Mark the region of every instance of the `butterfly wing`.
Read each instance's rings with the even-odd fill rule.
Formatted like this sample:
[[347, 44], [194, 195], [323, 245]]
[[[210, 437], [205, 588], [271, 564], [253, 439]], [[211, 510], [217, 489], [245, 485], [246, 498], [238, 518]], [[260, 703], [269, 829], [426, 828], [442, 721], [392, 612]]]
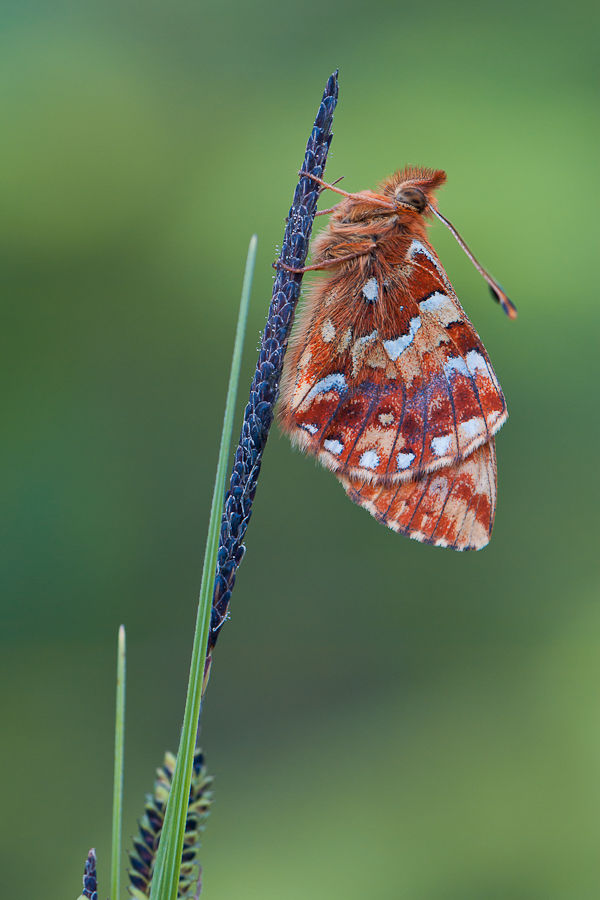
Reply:
[[495, 444], [493, 437], [465, 459], [437, 471], [426, 473], [416, 480], [397, 484], [370, 483], [338, 475], [339, 479], [350, 498], [370, 512], [379, 522], [404, 535], [422, 542], [460, 550], [479, 550], [489, 543], [494, 520], [497, 490]]
[[433, 249], [422, 240], [408, 243], [402, 264], [386, 271], [377, 258], [344, 274], [323, 279], [315, 287], [301, 318], [284, 371], [280, 421], [294, 442], [317, 457], [327, 467], [348, 478], [389, 483], [409, 481], [422, 474], [458, 463], [491, 438], [507, 418], [505, 401], [485, 349], [462, 308]]

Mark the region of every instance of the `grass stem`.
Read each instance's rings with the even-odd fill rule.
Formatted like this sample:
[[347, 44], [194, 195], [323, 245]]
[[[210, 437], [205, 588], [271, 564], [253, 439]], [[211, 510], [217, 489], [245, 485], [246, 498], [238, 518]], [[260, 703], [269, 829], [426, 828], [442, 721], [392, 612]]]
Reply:
[[177, 896], [197, 730], [199, 718], [210, 621], [213, 585], [215, 575], [220, 524], [240, 371], [244, 338], [257, 248], [257, 236], [251, 238], [247, 259], [236, 333], [225, 411], [204, 562], [183, 725], [176, 766], [168, 802], [151, 885], [150, 900], [176, 900]]
[[120, 890], [122, 827], [122, 808], [123, 786], [124, 755], [125, 710], [126, 643], [125, 629], [122, 624], [119, 629], [118, 640], [117, 677], [114, 768], [111, 862], [111, 887], [110, 894], [111, 900], [119, 900]]

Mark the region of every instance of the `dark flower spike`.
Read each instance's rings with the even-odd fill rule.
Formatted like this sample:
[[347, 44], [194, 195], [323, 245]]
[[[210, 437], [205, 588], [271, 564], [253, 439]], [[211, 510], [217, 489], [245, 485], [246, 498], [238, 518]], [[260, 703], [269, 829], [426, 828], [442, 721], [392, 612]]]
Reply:
[[[131, 868], [128, 872], [130, 884], [127, 889], [135, 900], [148, 900], [153, 872], [176, 760], [172, 753], [166, 753], [163, 765], [158, 771], [153, 795], [148, 795], [144, 815], [140, 823], [138, 836], [133, 838], [134, 850], [129, 853]], [[178, 891], [178, 899], [195, 897], [198, 878], [200, 839], [212, 800], [211, 786], [213, 778], [206, 774], [202, 750], [196, 749], [194, 759]]]
[[93, 847], [89, 852], [86, 860], [83, 879], [83, 890], [81, 896], [90, 900], [98, 900], [96, 868], [96, 853]]
[[266, 326], [262, 337], [259, 356], [244, 417], [240, 439], [235, 455], [229, 490], [225, 498], [220, 535], [206, 670], [208, 676], [211, 649], [215, 646], [221, 628], [226, 618], [237, 571], [245, 552], [243, 541], [249, 521], [263, 454], [274, 415], [274, 408], [278, 398], [284, 357], [299, 295], [318, 198], [322, 190], [315, 180], [322, 177], [332, 137], [331, 128], [338, 95], [337, 69], [328, 80], [310, 138], [286, 225]]

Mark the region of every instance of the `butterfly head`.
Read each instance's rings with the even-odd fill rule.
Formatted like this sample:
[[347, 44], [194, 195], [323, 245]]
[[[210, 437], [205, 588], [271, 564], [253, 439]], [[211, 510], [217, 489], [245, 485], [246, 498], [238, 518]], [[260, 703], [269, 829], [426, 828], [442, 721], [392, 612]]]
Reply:
[[422, 190], [412, 185], [404, 185], [397, 188], [394, 193], [394, 200], [400, 207], [404, 207], [415, 210], [419, 213], [423, 213], [427, 206], [427, 200], [426, 196]]
[[405, 210], [423, 214], [431, 203], [435, 205], [435, 191], [444, 184], [446, 177], [444, 171], [417, 167], [407, 167], [399, 170], [380, 184], [380, 190], [383, 196], [392, 200], [399, 210]]
[[435, 191], [447, 180], [444, 171], [413, 167], [405, 167], [379, 184], [377, 191], [366, 190], [356, 194], [346, 194], [347, 200], [339, 204], [336, 218], [350, 223], [373, 219], [392, 218], [408, 225], [421, 217], [430, 213], [430, 207], [436, 208]]
[[392, 217], [407, 224], [437, 208], [435, 192], [447, 180], [444, 171], [417, 167], [405, 167], [392, 175], [379, 184], [377, 192], [367, 191], [347, 196], [348, 200], [340, 205], [340, 217], [347, 221], [358, 221], [371, 218]]

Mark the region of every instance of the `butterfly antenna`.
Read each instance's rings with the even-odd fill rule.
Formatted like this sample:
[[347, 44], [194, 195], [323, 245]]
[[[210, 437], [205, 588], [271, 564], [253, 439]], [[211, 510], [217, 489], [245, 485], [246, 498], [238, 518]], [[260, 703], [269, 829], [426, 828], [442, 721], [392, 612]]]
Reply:
[[503, 310], [510, 319], [516, 319], [517, 315], [517, 309], [510, 300], [501, 286], [481, 265], [476, 259], [463, 239], [451, 223], [430, 203], [428, 203], [429, 209], [450, 231], [475, 267], [489, 285], [492, 296], [501, 306]]

